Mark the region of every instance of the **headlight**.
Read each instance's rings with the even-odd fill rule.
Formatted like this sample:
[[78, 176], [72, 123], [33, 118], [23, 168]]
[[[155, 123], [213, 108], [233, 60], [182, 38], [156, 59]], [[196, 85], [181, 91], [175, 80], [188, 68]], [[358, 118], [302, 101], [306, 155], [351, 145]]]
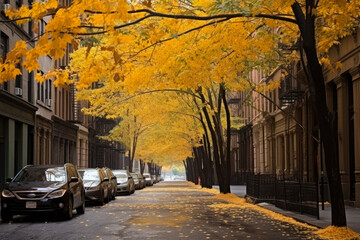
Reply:
[[9, 190], [6, 189], [2, 191], [2, 196], [5, 197], [15, 197], [15, 195]]
[[66, 190], [64, 189], [58, 189], [60, 190], [56, 190], [52, 192], [47, 196], [51, 198], [56, 198], [61, 197], [65, 194]]

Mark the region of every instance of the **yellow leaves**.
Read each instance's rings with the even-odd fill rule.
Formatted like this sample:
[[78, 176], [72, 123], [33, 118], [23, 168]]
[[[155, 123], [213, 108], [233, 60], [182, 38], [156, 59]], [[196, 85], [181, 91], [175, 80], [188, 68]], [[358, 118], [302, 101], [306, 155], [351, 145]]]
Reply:
[[194, 3], [194, 7], [196, 7], [207, 10], [208, 9], [212, 6], [214, 5], [214, 1], [212, 0], [195, 0]]
[[[56, 0], [47, 0], [49, 1], [34, 2], [31, 9], [24, 5], [19, 9], [17, 10], [13, 8], [11, 8], [7, 11], [6, 12], [6, 16], [10, 18], [10, 19], [23, 18], [31, 18], [34, 20], [41, 20], [48, 12], [57, 8], [58, 6], [58, 1]], [[25, 19], [25, 20], [16, 21], [19, 23], [17, 24], [22, 24], [28, 21], [29, 21], [29, 19]]]
[[64, 86], [72, 84], [73, 82], [74, 81], [69, 78], [70, 75], [69, 70], [65, 69], [56, 69], [52, 70], [47, 72], [49, 73], [43, 74], [37, 73], [35, 78], [37, 82], [43, 83], [42, 82], [48, 79], [54, 79], [54, 84], [56, 87], [60, 86]]
[[1, 63], [0, 61], [0, 83], [2, 83], [10, 79], [12, 79], [16, 77], [17, 75], [21, 75], [21, 73], [20, 69], [16, 68], [14, 64], [10, 63]]
[[37, 60], [40, 56], [40, 51], [39, 53], [35, 47], [34, 49], [32, 49], [27, 52], [26, 53], [25, 58], [26, 56], [26, 60], [25, 60], [22, 65], [26, 68], [28, 72], [34, 71], [40, 68], [40, 66]]
[[360, 238], [360, 234], [354, 231], [347, 227], [340, 227], [332, 226], [328, 226], [328, 227], [324, 229], [320, 229], [315, 233], [318, 235], [322, 238], [331, 239], [341, 239], [345, 240], [356, 239]]
[[27, 49], [26, 48], [26, 42], [24, 41], [20, 41], [16, 42], [14, 49], [7, 54], [7, 61], [12, 62], [17, 62], [21, 61], [22, 58], [25, 54]]
[[338, 70], [342, 68], [342, 63], [339, 61], [335, 63], [335, 69]]
[[276, 80], [270, 81], [267, 85], [267, 89], [269, 90], [273, 90], [280, 87], [281, 80], [279, 79], [280, 80]]

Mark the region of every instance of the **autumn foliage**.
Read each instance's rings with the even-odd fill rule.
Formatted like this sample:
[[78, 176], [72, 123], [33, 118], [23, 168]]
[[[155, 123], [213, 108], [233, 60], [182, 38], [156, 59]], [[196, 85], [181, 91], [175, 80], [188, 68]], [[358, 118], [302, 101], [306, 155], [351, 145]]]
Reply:
[[[344, 0], [315, 1], [311, 0], [256, 0], [248, 1], [218, 0], [172, 1], [76, 0], [69, 6], [59, 6], [57, 0], [35, 2], [31, 9], [24, 6], [19, 9], [11, 9], [6, 12], [7, 16], [20, 24], [32, 20], [36, 23], [45, 17], [49, 18], [45, 33], [34, 38], [36, 46], [31, 49], [25, 41], [18, 42], [15, 47], [0, 64], [0, 82], [7, 81], [21, 73], [14, 66], [21, 63], [27, 71], [34, 71], [39, 69], [38, 57], [49, 55], [56, 60], [62, 57], [70, 43], [74, 48], [71, 64], [65, 69], [55, 69], [43, 75], [38, 74], [36, 78], [39, 82], [49, 78], [55, 78], [54, 84], [75, 84], [79, 92], [78, 99], [90, 101], [91, 106], [86, 113], [109, 118], [120, 118], [124, 120], [110, 134], [107, 138], [128, 142], [141, 141], [138, 155], [145, 159], [164, 156], [169, 161], [183, 159], [185, 155], [191, 155], [191, 149], [200, 143], [201, 136], [214, 124], [217, 132], [209, 137], [213, 142], [212, 147], [218, 145], [220, 163], [224, 162], [227, 156], [230, 121], [229, 116], [225, 127], [221, 122], [218, 116], [225, 116], [221, 99], [224, 91], [236, 90], [262, 91], [280, 86], [278, 81], [267, 84], [263, 81], [256, 83], [249, 81], [249, 71], [262, 68], [266, 75], [270, 74], [273, 70], [299, 58], [299, 51], [303, 42], [305, 25], [310, 27], [307, 31], [310, 41], [315, 47], [310, 50], [305, 49], [306, 54], [313, 52], [314, 64], [319, 62], [330, 69], [341, 68], [341, 63], [331, 63], [326, 53], [333, 46], [339, 44], [340, 39], [351, 34], [359, 26], [360, 4], [359, 0], [348, 1]], [[193, 116], [205, 117], [205, 110], [209, 113], [208, 127], [200, 126]], [[335, 158], [326, 164], [329, 168], [332, 163], [337, 163]], [[310, 80], [317, 70], [310, 70]], [[95, 81], [98, 85], [97, 90], [91, 87]], [[184, 94], [191, 96], [184, 101]], [[320, 125], [327, 119], [319, 119]], [[303, 24], [302, 20], [307, 21], [310, 25]], [[323, 101], [319, 106], [326, 107]], [[330, 149], [334, 147], [324, 143]]]

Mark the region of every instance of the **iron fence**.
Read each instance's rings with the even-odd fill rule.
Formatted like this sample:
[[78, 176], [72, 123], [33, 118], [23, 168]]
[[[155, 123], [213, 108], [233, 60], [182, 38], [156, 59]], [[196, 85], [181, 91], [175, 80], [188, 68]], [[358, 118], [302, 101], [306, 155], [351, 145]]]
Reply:
[[259, 174], [255, 175], [249, 175], [246, 184], [246, 194], [257, 202], [268, 202], [273, 204], [277, 207], [291, 211], [298, 212], [302, 214], [307, 214], [315, 216], [319, 218], [319, 199], [318, 184], [315, 182], [307, 182], [284, 180], [277, 179], [275, 175], [262, 175]]
[[237, 172], [232, 174], [231, 177], [231, 185], [245, 185], [248, 178], [248, 176], [254, 175], [253, 174], [253, 172], [243, 171], [239, 172]]

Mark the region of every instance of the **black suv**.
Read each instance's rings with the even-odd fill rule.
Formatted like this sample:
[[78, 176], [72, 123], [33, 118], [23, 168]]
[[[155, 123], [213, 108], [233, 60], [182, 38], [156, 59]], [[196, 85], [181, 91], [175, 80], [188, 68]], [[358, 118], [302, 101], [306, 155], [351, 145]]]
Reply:
[[66, 219], [71, 219], [73, 215], [73, 209], [76, 209], [78, 214], [83, 214], [85, 211], [85, 192], [82, 180], [73, 164], [67, 163], [62, 166], [48, 165], [26, 166], [12, 179], [8, 179], [4, 189], [1, 195], [1, 217], [4, 223], [10, 221], [15, 214], [28, 215], [33, 213], [46, 212], [52, 212], [60, 215]]

